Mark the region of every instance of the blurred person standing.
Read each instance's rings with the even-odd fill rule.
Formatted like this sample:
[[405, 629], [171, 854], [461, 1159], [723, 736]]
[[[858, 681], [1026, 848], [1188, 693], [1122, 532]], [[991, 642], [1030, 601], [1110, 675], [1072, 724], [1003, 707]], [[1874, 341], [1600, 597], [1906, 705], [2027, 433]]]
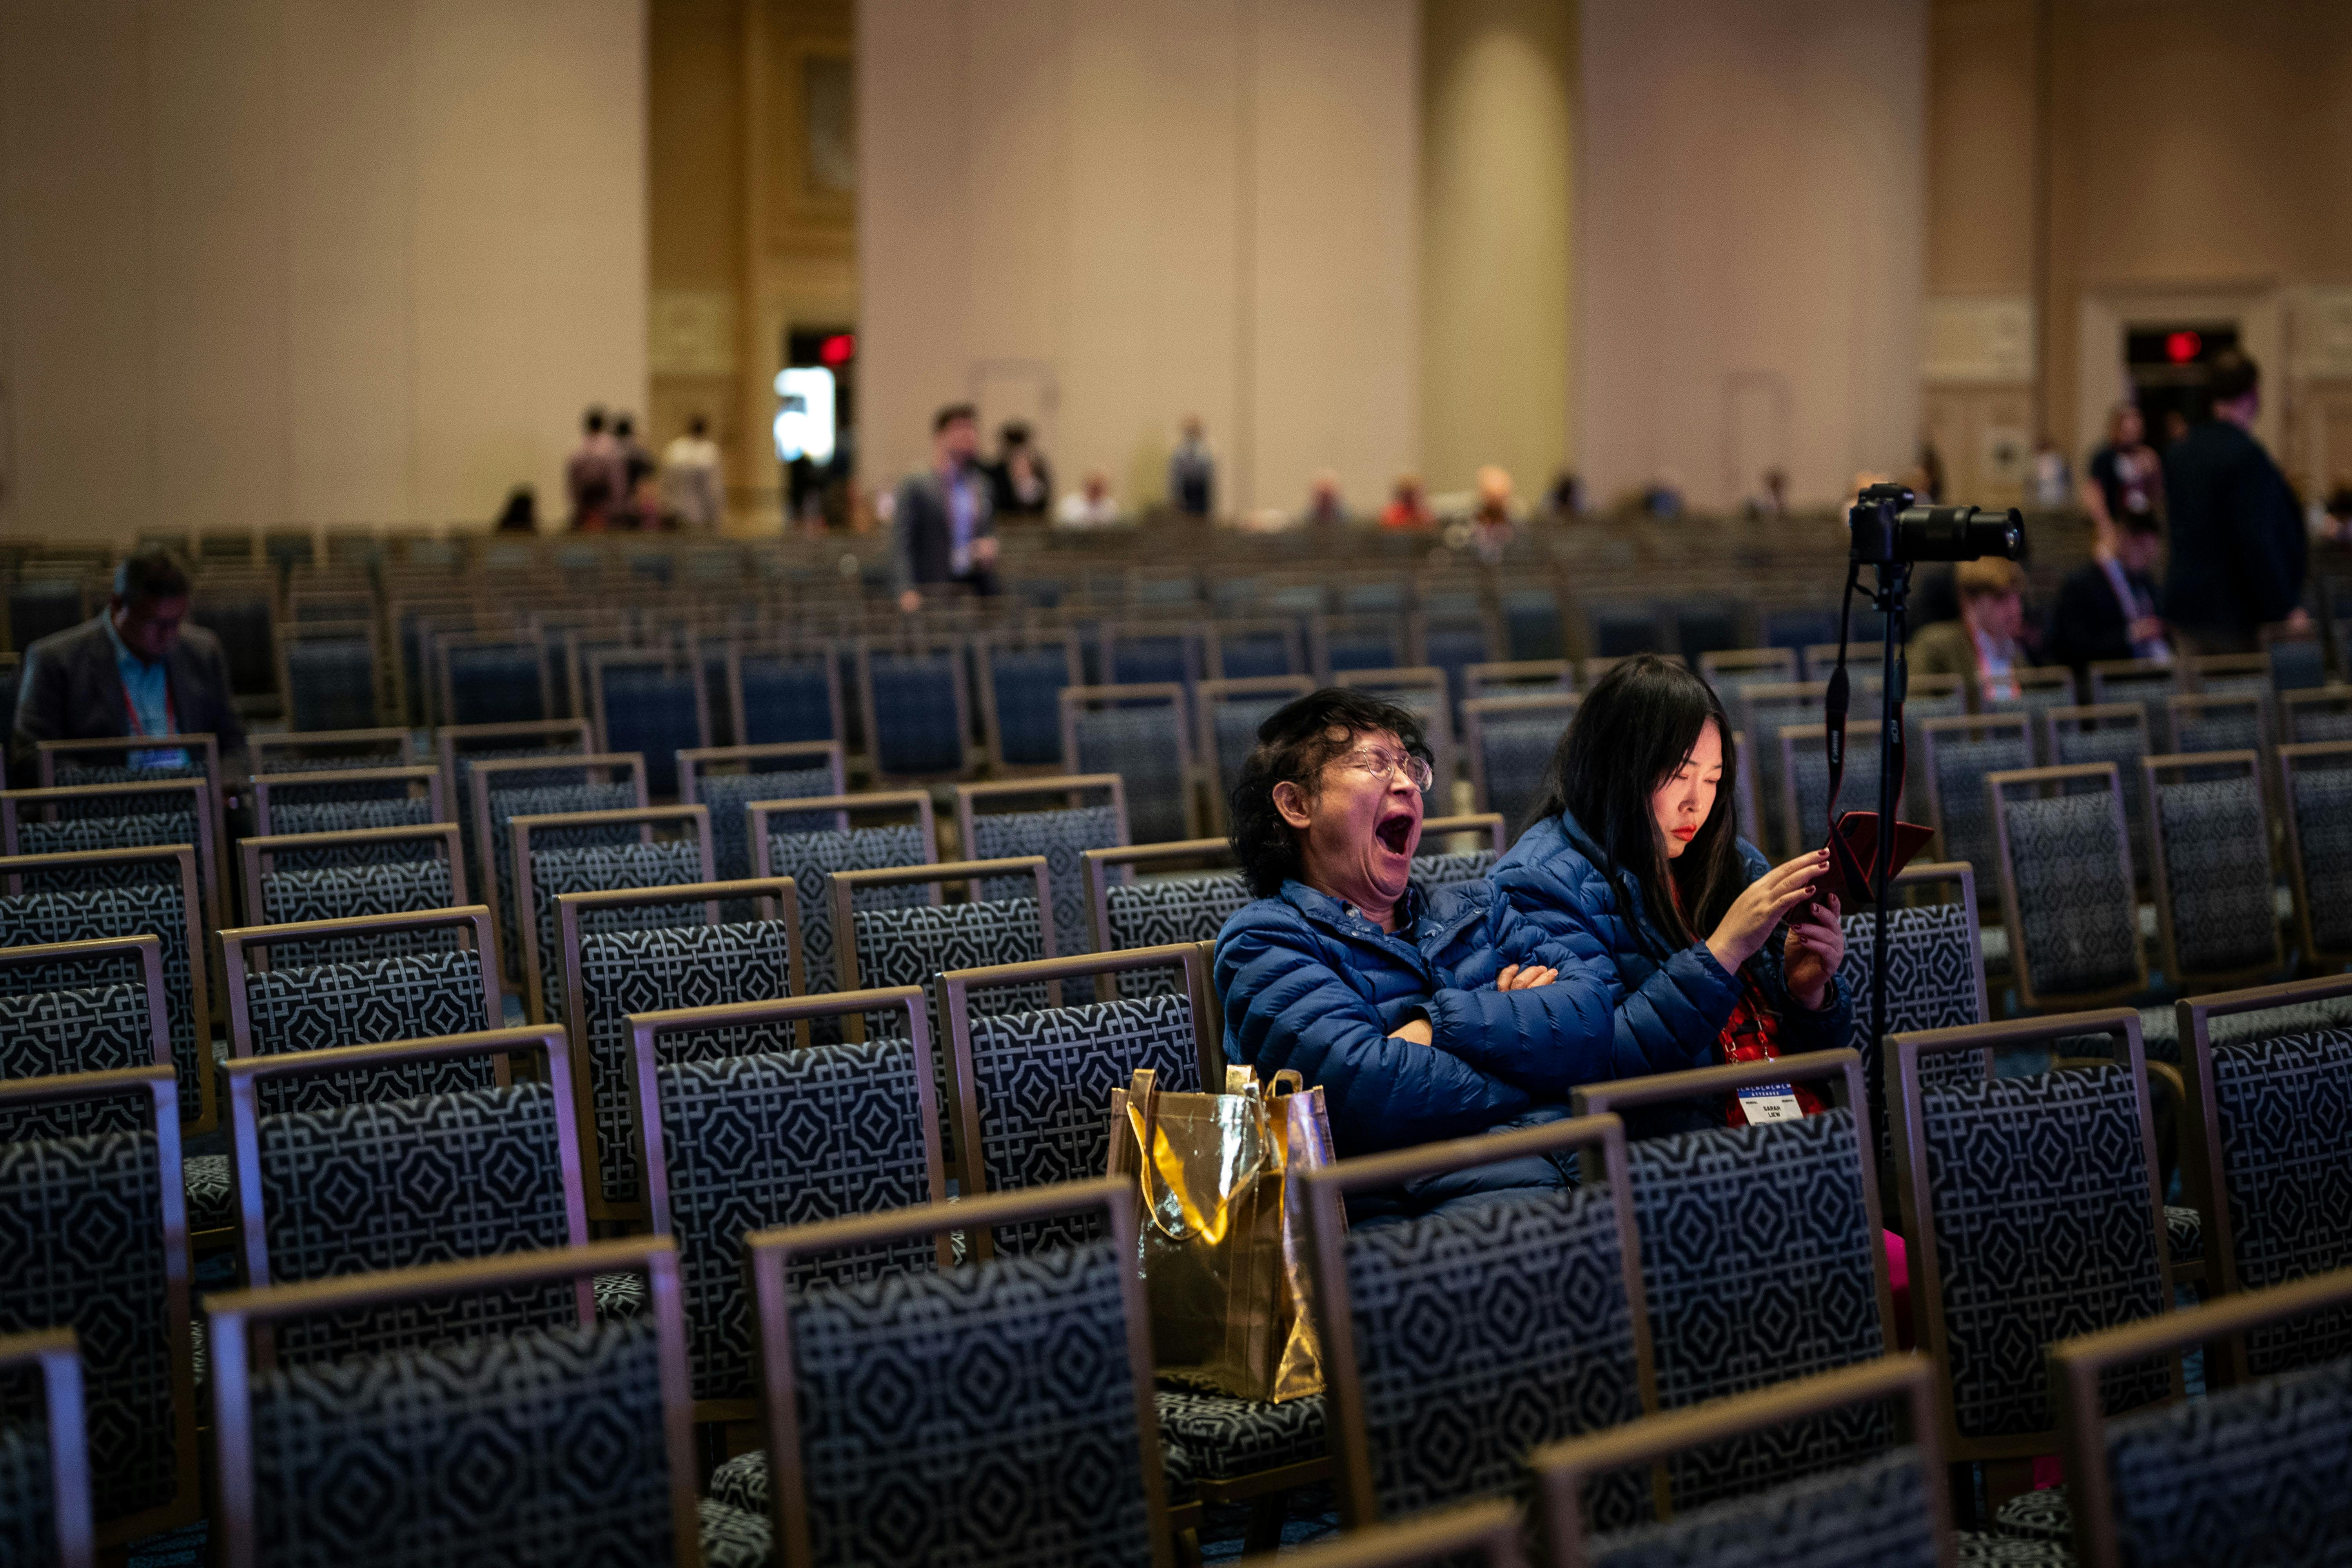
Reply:
[[1169, 459], [1168, 501], [1178, 512], [1204, 521], [1213, 516], [1215, 495], [1215, 460], [1206, 442], [1202, 420], [1197, 415], [1186, 416], [1181, 427], [1181, 439]]
[[606, 428], [605, 410], [593, 405], [583, 416], [583, 439], [567, 461], [565, 474], [566, 491], [571, 511], [570, 528], [582, 531], [601, 531], [625, 491], [621, 449]]
[[686, 529], [702, 531], [716, 531], [723, 519], [724, 503], [719, 449], [708, 437], [708, 420], [698, 413], [690, 417], [686, 432], [674, 438], [664, 449], [660, 471], [661, 488], [667, 509]]
[[910, 613], [922, 607], [922, 587], [955, 582], [968, 584], [982, 595], [993, 595], [997, 588], [993, 567], [998, 553], [992, 512], [991, 488], [976, 461], [978, 447], [976, 411], [969, 403], [942, 406], [934, 416], [932, 467], [908, 476], [898, 486], [890, 515], [900, 609]]
[[1000, 428], [999, 459], [988, 469], [991, 481], [992, 514], [999, 519], [1018, 518], [1045, 519], [1049, 513], [1053, 490], [1049, 464], [1034, 444], [1032, 429], [1024, 422], [1008, 422]]
[[1496, 465], [1481, 466], [1475, 476], [1475, 503], [1469, 520], [1468, 545], [1485, 565], [1499, 565], [1506, 552], [1517, 537], [1520, 526], [1514, 509], [1515, 485], [1509, 473]]
[[1981, 708], [1986, 702], [2013, 700], [2020, 694], [2015, 673], [2030, 662], [2022, 643], [2024, 573], [2013, 561], [1995, 557], [1960, 563], [1953, 574], [1959, 609], [1958, 619], [1924, 626], [1909, 638], [1908, 658], [1912, 674], [1957, 675], [1972, 696], [1972, 706]]
[[2120, 402], [2111, 413], [2107, 443], [2092, 455], [2082, 487], [2081, 501], [2104, 536], [2128, 516], [2142, 516], [2152, 521], [2161, 517], [2164, 490], [2163, 460], [2146, 442], [2144, 416], [2135, 404]]
[[1406, 473], [1398, 477], [1394, 482], [1391, 500], [1381, 514], [1381, 526], [1387, 530], [1417, 530], [1429, 528], [1433, 521], [1420, 476]]
[[1121, 509], [1110, 492], [1108, 477], [1101, 470], [1092, 470], [1086, 475], [1080, 489], [1066, 494], [1056, 510], [1055, 521], [1057, 527], [1075, 529], [1095, 528], [1114, 525], [1122, 520]]
[[2049, 624], [2044, 647], [2053, 661], [2071, 666], [2079, 675], [2093, 661], [2139, 659], [2168, 663], [2173, 656], [2164, 624], [2156, 614], [2157, 587], [2152, 574], [2162, 543], [2160, 526], [2152, 514], [2127, 511], [2115, 526], [2100, 528], [2090, 561], [2064, 577]]
[[1308, 502], [1297, 520], [1301, 525], [1341, 526], [1347, 522], [1349, 514], [1341, 492], [1339, 475], [1334, 470], [1327, 468], [1317, 472], [1310, 480]]
[[2298, 505], [2282, 472], [2251, 431], [2260, 406], [2259, 366], [2238, 350], [2225, 350], [2213, 359], [2209, 376], [2213, 415], [2163, 454], [2163, 485], [2169, 510], [2170, 557], [2161, 607], [2184, 652], [2201, 655], [2255, 651], [2263, 626], [2284, 623], [2300, 630], [2311, 623], [2302, 603], [2309, 546]]

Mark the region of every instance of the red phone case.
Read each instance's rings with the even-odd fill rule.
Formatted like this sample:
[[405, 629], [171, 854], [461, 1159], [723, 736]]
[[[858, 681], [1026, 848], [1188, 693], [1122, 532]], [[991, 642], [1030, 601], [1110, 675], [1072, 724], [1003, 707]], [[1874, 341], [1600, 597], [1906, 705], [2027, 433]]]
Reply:
[[[1865, 874], [1875, 873], [1874, 858], [1878, 847], [1878, 820], [1876, 812], [1849, 811], [1841, 815], [1837, 826], [1839, 836], [1846, 842]], [[1816, 901], [1834, 894], [1844, 913], [1853, 913], [1868, 901], [1866, 895], [1858, 895], [1848, 884], [1841, 858], [1832, 854], [1827, 874], [1816, 886]], [[1933, 836], [1933, 828], [1897, 819], [1893, 860], [1888, 871], [1890, 879], [1908, 864]]]

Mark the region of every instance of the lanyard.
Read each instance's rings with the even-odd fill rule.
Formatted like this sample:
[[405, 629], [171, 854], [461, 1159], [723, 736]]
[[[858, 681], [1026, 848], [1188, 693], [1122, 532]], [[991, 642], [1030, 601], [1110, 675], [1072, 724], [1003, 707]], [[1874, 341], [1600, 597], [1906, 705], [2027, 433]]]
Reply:
[[[126, 681], [122, 685], [123, 699], [129, 728], [128, 733], [134, 737], [145, 737], [146, 733]], [[177, 733], [175, 708], [167, 676], [165, 683], [165, 734]]]

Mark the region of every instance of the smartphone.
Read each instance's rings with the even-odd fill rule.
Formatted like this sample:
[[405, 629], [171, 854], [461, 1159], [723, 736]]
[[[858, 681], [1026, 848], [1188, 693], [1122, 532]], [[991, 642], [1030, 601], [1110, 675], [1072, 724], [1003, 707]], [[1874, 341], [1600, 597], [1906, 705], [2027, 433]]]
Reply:
[[[1865, 873], [1875, 871], [1874, 858], [1878, 852], [1878, 817], [1876, 812], [1847, 811], [1839, 817], [1836, 830]], [[1849, 886], [1841, 857], [1832, 854], [1827, 872], [1814, 889], [1816, 904], [1833, 894], [1844, 913], [1853, 913], [1870, 901], [1866, 893]], [[1903, 869], [1934, 836], [1932, 827], [1897, 820], [1890, 877]]]

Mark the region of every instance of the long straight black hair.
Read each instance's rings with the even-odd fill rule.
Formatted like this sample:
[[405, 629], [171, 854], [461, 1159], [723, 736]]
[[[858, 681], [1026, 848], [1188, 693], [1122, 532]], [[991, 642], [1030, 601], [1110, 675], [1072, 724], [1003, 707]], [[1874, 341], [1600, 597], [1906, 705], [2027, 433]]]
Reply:
[[[1684, 944], [1714, 929], [1747, 885], [1746, 868], [1738, 847], [1737, 797], [1738, 763], [1732, 726], [1715, 691], [1691, 671], [1658, 656], [1644, 653], [1612, 666], [1585, 698], [1554, 751], [1543, 797], [1531, 814], [1530, 825], [1567, 811], [1599, 847], [1609, 875], [1633, 874], [1650, 919]], [[1715, 722], [1722, 740], [1723, 773], [1712, 810], [1682, 856], [1669, 860], [1652, 810], [1652, 796], [1690, 757], [1705, 725]]]

